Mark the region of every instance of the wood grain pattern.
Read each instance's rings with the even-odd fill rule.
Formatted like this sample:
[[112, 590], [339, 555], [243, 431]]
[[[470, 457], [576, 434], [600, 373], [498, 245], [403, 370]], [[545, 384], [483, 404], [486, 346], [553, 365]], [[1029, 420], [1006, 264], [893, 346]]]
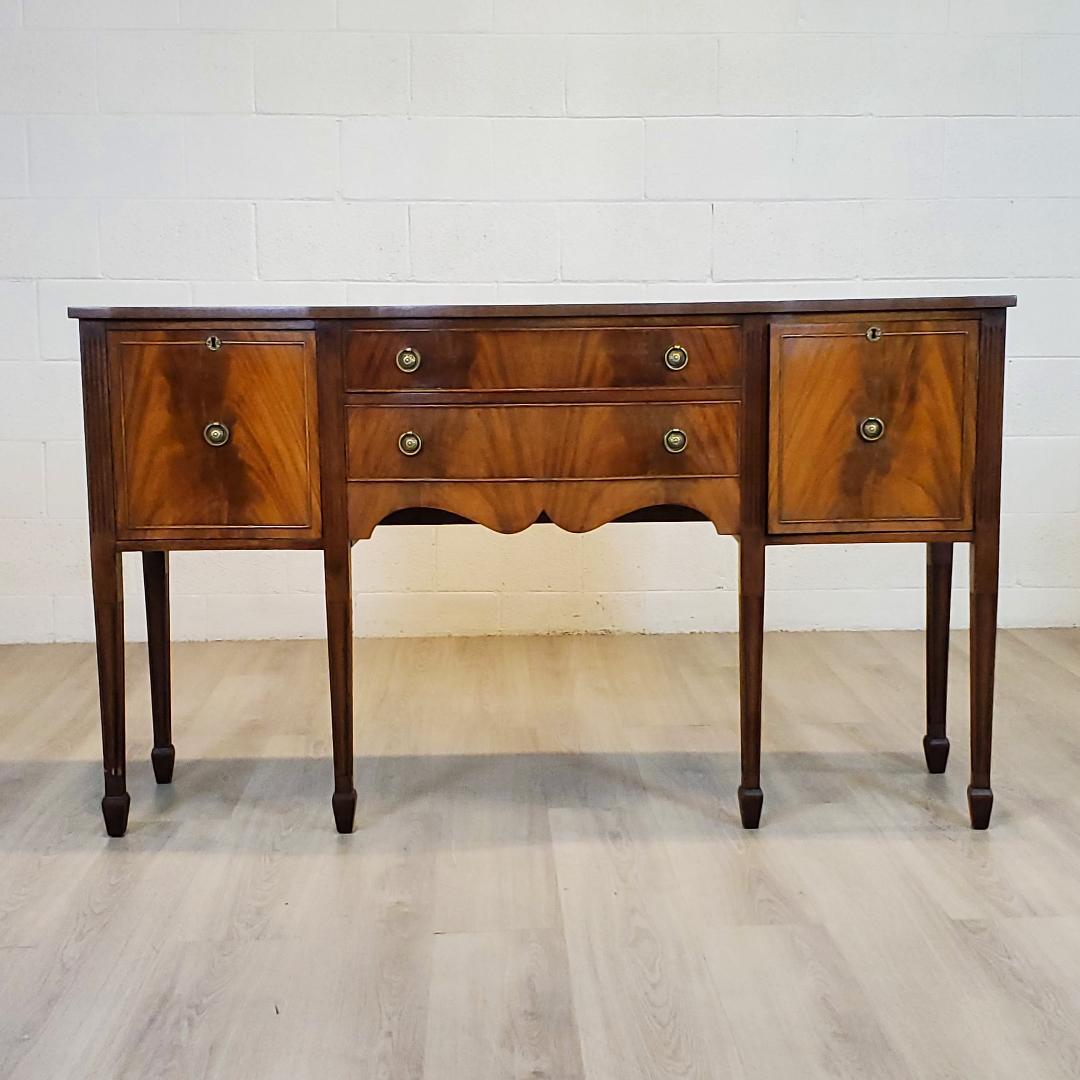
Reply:
[[735, 534], [738, 529], [739, 487], [736, 478], [690, 478], [686, 479], [635, 479], [600, 481], [500, 482], [475, 482], [453, 481], [351, 482], [348, 486], [350, 536], [355, 540], [368, 538], [382, 520], [397, 511], [420, 506], [448, 512], [502, 533], [518, 533], [543, 518], [569, 532], [586, 532], [645, 507], [691, 507], [714, 524], [719, 534]]
[[[943, 765], [948, 585], [943, 553], [952, 542], [972, 542], [972, 825], [985, 828], [992, 803], [989, 773], [996, 623], [1004, 311], [1012, 296], [730, 304], [413, 308], [102, 309], [83, 324], [83, 366], [91, 508], [91, 547], [98, 641], [107, 829], [116, 836], [126, 828], [121, 550], [144, 552], [158, 779], [170, 776], [167, 550], [191, 548], [315, 547], [324, 553], [335, 787], [333, 806], [339, 831], [350, 831], [358, 795], [353, 787], [351, 543], [383, 523], [474, 521], [507, 533], [544, 521], [578, 533], [614, 520], [711, 520], [718, 532], [739, 536], [741, 775], [739, 806], [744, 826], [756, 827], [761, 812], [760, 757], [766, 547], [772, 544], [923, 541], [929, 544], [926, 757], [932, 771]], [[211, 418], [227, 422], [234, 435], [224, 447], [206, 447], [201, 430]], [[882, 416], [887, 432], [880, 442], [860, 441], [856, 426], [864, 416]], [[420, 350], [422, 365], [412, 374], [398, 370], [393, 358], [406, 345]], [[685, 371], [670, 372], [662, 354], [676, 343], [691, 356]], [[684, 453], [670, 454], [663, 437], [674, 427], [688, 436]], [[398, 438], [416, 431], [424, 446], [413, 456], [400, 452]], [[207, 351], [211, 331], [224, 345]]]
[[171, 662], [169, 556], [167, 551], [144, 551], [142, 555], [143, 577], [151, 693], [151, 705], [154, 745], [150, 755], [157, 783], [164, 784], [171, 783], [175, 762], [175, 748], [172, 741], [171, 706]]
[[950, 746], [947, 734], [947, 710], [953, 547], [952, 543], [934, 542], [926, 545], [926, 731], [923, 741], [924, 754], [929, 772], [938, 774], [945, 772]]
[[[766, 634], [770, 763], [767, 826], [745, 835], [730, 800], [739, 771], [735, 634], [358, 640], [358, 830], [346, 840], [329, 828], [323, 788], [329, 750], [324, 643], [316, 641], [175, 644], [176, 729], [183, 732], [184, 783], [160, 790], [149, 769], [150, 725], [132, 725], [130, 787], [138, 809], [124, 843], [104, 841], [89, 785], [98, 774], [92, 645], [0, 647], [0, 1068], [4, 1080], [63, 1077], [453, 1080], [515, 1077], [748, 1080], [910, 1077], [1074, 1080], [1080, 1045], [1076, 998], [1080, 953], [1080, 727], [1073, 722], [1080, 675], [1080, 630], [1003, 630], [999, 645], [998, 717], [1009, 742], [994, 771], [999, 804], [991, 834], [968, 834], [963, 808], [966, 768], [928, 777], [921, 758], [924, 640], [919, 632]], [[149, 683], [131, 679], [131, 715], [149, 716]], [[966, 706], [966, 679], [953, 680], [957, 707]], [[134, 644], [128, 661], [139, 670], [146, 651]]]
[[276, 307], [68, 307], [70, 318], [123, 320], [290, 319], [404, 320], [513, 318], [553, 320], [564, 319], [605, 319], [615, 317], [668, 319], [681, 316], [720, 316], [744, 314], [831, 313], [890, 310], [927, 312], [1008, 308], [1016, 305], [1016, 295], [992, 295], [984, 296], [891, 298], [887, 300], [862, 298], [820, 300], [746, 301], [645, 304], [481, 305], [347, 306]]
[[[313, 334], [289, 331], [219, 331], [223, 343], [219, 351], [208, 350], [203, 327], [177, 331], [112, 331], [109, 343], [115, 398], [114, 432], [118, 447], [118, 525], [121, 536], [151, 535], [174, 531], [189, 535], [219, 530], [226, 534], [261, 529], [315, 536], [319, 535], [317, 410]], [[229, 427], [229, 441], [221, 447], [209, 446], [203, 436], [204, 426], [215, 420]]]
[[[867, 341], [868, 320], [847, 322], [773, 323], [771, 343], [769, 528], [775, 532], [965, 529], [971, 526], [971, 475], [975, 444], [975, 399], [978, 322], [872, 321], [884, 333], [879, 341]], [[878, 442], [865, 442], [858, 434], [859, 423], [868, 416], [883, 419], [886, 433]]]
[[744, 350], [748, 360], [744, 368], [744, 402], [741, 457], [741, 508], [739, 538], [739, 637], [740, 779], [737, 795], [743, 828], [755, 829], [759, 826], [764, 800], [760, 776], [764, 619], [766, 558], [768, 399], [768, 325], [763, 317], [750, 317], [744, 324]]
[[928, 535], [933, 535], [936, 542], [967, 543], [971, 541], [971, 530], [955, 530], [941, 529], [929, 534], [924, 530], [859, 532], [855, 534], [848, 532], [800, 533], [772, 533], [766, 537], [767, 546], [777, 546], [847, 544], [855, 542], [861, 544], [884, 543], [926, 543]]
[[104, 788], [101, 806], [107, 833], [116, 838], [125, 834], [131, 800], [126, 787], [126, 743], [123, 568], [121, 555], [116, 546], [116, 500], [113, 434], [110, 424], [110, 376], [106, 327], [101, 322], [83, 322], [80, 326], [81, 363], [90, 535], [91, 586], [93, 594]]
[[[345, 336], [347, 389], [370, 391], [440, 390], [444, 391], [481, 390], [485, 391], [635, 388], [711, 388], [740, 386], [741, 377], [740, 329], [737, 324], [725, 326], [624, 326], [600, 328], [549, 329], [537, 328], [466, 330], [374, 330], [349, 328]], [[397, 353], [407, 347], [420, 351], [421, 365], [415, 372], [401, 372], [396, 363]], [[665, 366], [664, 355], [672, 345], [681, 345], [688, 354], [686, 366], [674, 372]]]
[[980, 333], [980, 376], [978, 392], [979, 422], [974, 483], [975, 534], [970, 557], [970, 732], [971, 772], [968, 799], [972, 828], [987, 829], [994, 799], [990, 781], [999, 578], [1001, 462], [1003, 427], [1005, 349], [1005, 317], [993, 313], [982, 322]]
[[353, 830], [357, 795], [354, 785], [353, 710], [353, 617], [351, 544], [348, 532], [345, 419], [342, 338], [340, 327], [332, 324], [320, 327], [317, 336], [319, 371], [319, 438], [322, 445], [321, 466], [324, 577], [332, 746], [334, 769], [334, 790], [332, 806], [337, 832], [347, 834]]
[[[598, 405], [583, 402], [573, 405], [354, 407], [348, 408], [349, 476], [351, 480], [417, 479], [430, 480], [597, 479], [635, 477], [735, 476], [738, 472], [739, 405], [733, 402]], [[399, 435], [410, 430], [420, 435], [424, 447], [413, 457], [399, 451]], [[688, 438], [684, 451], [675, 454], [664, 448], [664, 435], [671, 429], [682, 429]]]

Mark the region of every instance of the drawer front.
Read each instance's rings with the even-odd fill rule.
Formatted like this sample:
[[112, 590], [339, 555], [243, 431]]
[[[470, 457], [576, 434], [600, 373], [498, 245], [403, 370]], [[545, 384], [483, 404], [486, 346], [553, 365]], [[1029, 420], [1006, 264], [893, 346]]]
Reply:
[[348, 408], [349, 479], [357, 480], [431, 480], [590, 479], [641, 477], [732, 476], [738, 473], [739, 404], [730, 401], [668, 404], [419, 406], [356, 406]]
[[118, 528], [123, 532], [154, 530], [197, 532], [263, 529], [317, 532], [319, 523], [314, 334], [301, 331], [191, 330], [111, 331], [109, 345], [118, 469]]
[[346, 386], [353, 391], [614, 389], [618, 388], [717, 388], [741, 386], [741, 332], [739, 326], [688, 326], [549, 329], [353, 330], [346, 333]]
[[773, 532], [960, 530], [971, 527], [978, 322], [971, 321], [883, 321], [872, 319], [775, 324], [771, 330], [769, 522]]

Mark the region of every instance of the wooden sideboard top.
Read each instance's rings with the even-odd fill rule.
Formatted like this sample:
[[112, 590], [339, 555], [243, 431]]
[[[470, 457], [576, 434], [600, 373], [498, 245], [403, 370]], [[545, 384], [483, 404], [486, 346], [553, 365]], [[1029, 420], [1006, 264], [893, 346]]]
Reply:
[[678, 303], [504, 305], [252, 307], [234, 306], [196, 307], [69, 307], [69, 318], [95, 320], [294, 319], [391, 319], [516, 318], [714, 316], [750, 314], [802, 314], [871, 311], [926, 311], [1006, 308], [1016, 306], [1016, 295], [990, 296], [886, 298]]

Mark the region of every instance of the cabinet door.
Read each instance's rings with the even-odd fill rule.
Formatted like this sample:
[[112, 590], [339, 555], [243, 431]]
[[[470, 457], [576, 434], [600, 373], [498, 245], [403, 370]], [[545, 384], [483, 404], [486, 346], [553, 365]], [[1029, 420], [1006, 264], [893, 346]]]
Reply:
[[972, 519], [971, 473], [973, 460], [978, 323], [974, 321], [895, 321], [871, 319], [780, 323], [771, 327], [769, 526], [776, 533], [961, 530], [970, 528]]
[[245, 537], [250, 536], [317, 537], [319, 529], [318, 461], [314, 334], [304, 331], [193, 329], [111, 331], [109, 344], [114, 400], [118, 529], [121, 536]]

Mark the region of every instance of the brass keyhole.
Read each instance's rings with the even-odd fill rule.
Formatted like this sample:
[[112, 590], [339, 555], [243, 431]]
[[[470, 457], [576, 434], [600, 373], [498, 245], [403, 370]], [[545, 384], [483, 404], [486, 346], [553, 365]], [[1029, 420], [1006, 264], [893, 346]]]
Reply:
[[206, 340], [206, 345], [210, 351], [218, 351], [222, 346], [222, 339], [215, 335], [211, 335]]

